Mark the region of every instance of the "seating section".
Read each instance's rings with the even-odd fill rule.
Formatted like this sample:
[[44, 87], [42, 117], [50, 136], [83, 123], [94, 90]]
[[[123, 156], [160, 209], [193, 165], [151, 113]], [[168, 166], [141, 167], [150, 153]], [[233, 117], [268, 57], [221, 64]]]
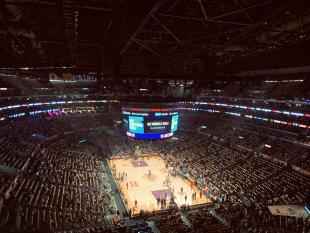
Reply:
[[155, 219], [156, 226], [161, 233], [168, 233], [175, 232], [184, 233], [191, 232], [191, 231], [188, 226], [187, 227], [180, 217], [177, 213], [175, 214], [156, 216]]
[[[1, 222], [4, 226], [13, 219], [17, 219], [16, 224], [12, 225], [19, 231], [23, 231], [44, 232], [52, 230], [57, 232], [64, 231], [78, 231], [81, 229], [91, 229], [95, 232], [108, 232], [111, 226], [106, 216], [111, 214], [115, 214], [117, 210], [112, 196], [112, 191], [107, 177], [106, 170], [103, 163], [103, 159], [98, 156], [98, 152], [96, 147], [90, 144], [81, 144], [72, 141], [72, 135], [61, 136], [50, 141], [32, 135], [33, 132], [27, 130], [28, 124], [27, 128], [9, 129], [5, 132], [6, 136], [1, 137], [1, 163], [11, 168], [15, 168], [17, 173], [13, 176], [5, 175], [0, 176], [1, 190], [0, 188], [1, 197], [5, 196], [5, 207], [2, 209], [1, 216], [7, 216], [6, 222]], [[18, 147], [14, 147], [17, 143]]]
[[193, 232], [202, 233], [206, 232], [221, 233], [228, 233], [232, 232], [230, 228], [225, 224], [221, 222], [215, 217], [209, 213], [209, 211], [200, 209], [196, 212], [189, 213], [187, 214], [187, 218], [189, 219], [192, 224], [193, 228]]
[[26, 163], [33, 155], [39, 144], [39, 142], [28, 133], [24, 133], [24, 129], [16, 128], [18, 129], [12, 128], [1, 130], [0, 134], [0, 164], [13, 168], [18, 170], [23, 168]]
[[255, 185], [263, 180], [268, 178], [275, 174], [275, 173], [281, 169], [281, 166], [265, 160], [261, 159], [251, 159], [239, 164], [232, 169], [228, 169], [220, 173], [214, 175], [210, 177], [211, 180], [215, 180], [215, 182], [218, 186], [222, 188], [228, 192], [242, 191], [246, 189]]
[[307, 157], [310, 155], [310, 149], [294, 143], [288, 141], [276, 139], [277, 138], [269, 138], [264, 141], [265, 144], [267, 144], [271, 146], [270, 148], [266, 147], [263, 149], [262, 153], [264, 153], [274, 158], [287, 162], [294, 158], [302, 156]]
[[231, 201], [227, 201], [226, 203], [222, 203], [218, 209], [216, 209], [216, 213], [224, 217], [229, 220], [230, 226], [235, 232], [239, 232], [243, 233], [248, 232], [264, 232], [279, 233], [277, 232], [286, 233], [290, 233], [294, 232], [299, 233], [308, 232], [310, 229], [310, 223], [309, 218], [301, 218], [290, 216], [272, 215], [268, 208], [262, 205], [258, 204], [259, 205], [246, 206], [241, 204], [237, 204]]
[[[298, 165], [298, 166], [307, 171], [310, 171], [310, 160], [308, 159], [304, 159], [306, 160], [302, 160]], [[307, 158], [306, 156], [305, 158]]]
[[285, 171], [279, 174], [275, 177], [264, 182], [256, 186], [251, 190], [249, 190], [246, 194], [250, 199], [254, 203], [263, 203], [269, 205], [280, 205], [301, 204], [309, 197], [310, 193], [310, 177], [305, 176], [297, 172], [293, 171]]
[[[206, 137], [200, 135], [200, 139], [194, 141], [195, 144], [191, 145], [191, 146], [173, 153], [173, 158], [178, 160], [179, 166], [185, 170], [189, 165], [193, 174], [202, 172], [203, 170], [206, 175], [210, 175], [218, 172], [226, 168], [230, 167], [234, 165], [239, 161], [246, 158], [246, 155], [237, 152], [229, 148], [221, 146], [221, 145], [210, 140]], [[216, 162], [221, 159], [221, 163]]]
[[[286, 138], [276, 137], [265, 134], [248, 124], [224, 118], [197, 116], [193, 124], [184, 123], [179, 134], [167, 140], [149, 141], [135, 141], [124, 136], [119, 126], [113, 124], [111, 116], [81, 113], [49, 119], [39, 118], [5, 127], [0, 131], [0, 164], [6, 166], [0, 174], [0, 228], [9, 229], [10, 224], [15, 231], [27, 232], [30, 228], [32, 232], [111, 232], [115, 230], [121, 232], [127, 227], [118, 228], [111, 225], [110, 216], [119, 215], [115, 202], [104, 159], [113, 156], [127, 157], [133, 155], [139, 149], [143, 155], [155, 153], [163, 157], [169, 164], [197, 181], [200, 190], [217, 203], [212, 211], [205, 209], [190, 211], [184, 214], [190, 222], [185, 221], [179, 210], [155, 214], [150, 217], [160, 232], [213, 232], [218, 233], [241, 232], [280, 232], [302, 232], [302, 228], [309, 230], [309, 220], [301, 221], [297, 218], [283, 218], [288, 222], [284, 225], [277, 217], [271, 216], [267, 209], [267, 205], [302, 205], [310, 199], [310, 179], [306, 172], [310, 172], [309, 157], [309, 147], [297, 141], [291, 141]], [[147, 222], [131, 224], [131, 232], [152, 232]], [[102, 124], [100, 132], [95, 130], [88, 135], [85, 131]], [[87, 139], [88, 143], [78, 143], [82, 139]], [[304, 171], [295, 168], [300, 166]], [[193, 127], [189, 131], [186, 127]], [[202, 125], [208, 126], [202, 129]]]
[[99, 159], [93, 151], [85, 152], [86, 148], [80, 147], [79, 152], [75, 151], [77, 148], [63, 142], [59, 143], [55, 142], [47, 147], [40, 156], [41, 162], [40, 166], [34, 176], [26, 176], [20, 178], [18, 188], [14, 191], [13, 198], [22, 204], [19, 224], [18, 229], [41, 229], [47, 226], [50, 229], [65, 230], [66, 228], [70, 229], [77, 225], [81, 227], [89, 227], [96, 225], [104, 224], [106, 220], [104, 216], [110, 213], [117, 213], [110, 194], [110, 189], [103, 165], [103, 161]]
[[254, 150], [256, 148], [262, 143], [263, 139], [258, 134], [258, 133], [244, 129], [237, 127], [232, 126], [228, 126], [228, 127], [223, 128], [222, 127], [220, 133], [219, 131], [214, 133], [216, 136], [230, 142], [230, 143], [238, 145], [248, 149]]

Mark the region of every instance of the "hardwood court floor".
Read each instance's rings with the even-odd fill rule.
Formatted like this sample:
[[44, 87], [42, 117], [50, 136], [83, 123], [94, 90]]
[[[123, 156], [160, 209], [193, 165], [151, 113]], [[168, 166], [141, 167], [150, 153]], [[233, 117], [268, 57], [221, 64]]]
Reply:
[[[170, 176], [171, 184], [171, 189], [163, 185], [164, 182], [168, 174], [168, 169], [172, 169], [170, 168], [166, 169], [164, 160], [158, 157], [153, 157], [149, 159], [138, 159], [134, 163], [132, 159], [116, 159], [109, 162], [111, 169], [115, 168], [114, 176], [127, 202], [127, 206], [131, 209], [135, 207], [135, 199], [137, 202], [137, 208], [135, 208], [135, 213], [138, 213], [141, 209], [151, 211], [160, 209], [157, 205], [157, 197], [163, 198], [165, 192], [168, 200], [170, 197], [172, 191], [175, 197], [175, 201], [178, 206], [185, 204], [185, 203], [189, 205], [207, 203], [211, 201], [205, 197], [199, 198], [199, 191], [195, 188], [191, 189], [190, 182], [179, 176], [176, 177]], [[127, 178], [123, 181], [120, 180], [119, 175], [123, 173], [123, 172], [127, 174]], [[192, 201], [192, 192], [196, 192], [197, 199]], [[183, 189], [183, 193], [181, 193], [181, 186]], [[151, 169], [151, 176], [148, 175]], [[187, 196], [187, 201], [185, 201], [185, 196]], [[127, 187], [127, 182], [128, 184], [128, 190]]]

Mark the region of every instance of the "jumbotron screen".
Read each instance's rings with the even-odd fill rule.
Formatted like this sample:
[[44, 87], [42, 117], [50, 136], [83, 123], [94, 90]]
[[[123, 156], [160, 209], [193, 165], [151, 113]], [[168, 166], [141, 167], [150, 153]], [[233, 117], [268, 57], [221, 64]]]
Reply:
[[178, 108], [140, 108], [122, 107], [123, 123], [124, 128], [126, 131], [127, 136], [135, 138], [144, 139], [159, 139], [171, 137], [177, 131], [178, 127], [179, 116], [178, 112]]

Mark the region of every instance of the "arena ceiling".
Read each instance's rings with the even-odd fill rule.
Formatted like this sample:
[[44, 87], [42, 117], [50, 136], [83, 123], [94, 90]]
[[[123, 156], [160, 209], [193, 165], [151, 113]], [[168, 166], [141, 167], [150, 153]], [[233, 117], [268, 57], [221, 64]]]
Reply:
[[301, 43], [309, 39], [310, 11], [310, 1], [251, 0], [76, 0], [2, 0], [0, 6], [0, 67], [70, 67], [79, 71], [88, 71], [114, 73], [143, 74], [151, 71], [161, 73], [169, 72], [182, 73], [200, 71], [206, 65], [226, 66], [231, 63], [271, 51]]

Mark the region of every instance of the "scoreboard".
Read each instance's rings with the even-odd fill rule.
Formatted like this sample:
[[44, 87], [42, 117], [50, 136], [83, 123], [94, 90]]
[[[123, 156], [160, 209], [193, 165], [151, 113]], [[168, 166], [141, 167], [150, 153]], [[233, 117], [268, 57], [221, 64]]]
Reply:
[[135, 138], [146, 139], [158, 139], [171, 137], [177, 131], [179, 118], [178, 112], [178, 108], [132, 108], [122, 107], [123, 122], [123, 126], [126, 132], [127, 136]]

